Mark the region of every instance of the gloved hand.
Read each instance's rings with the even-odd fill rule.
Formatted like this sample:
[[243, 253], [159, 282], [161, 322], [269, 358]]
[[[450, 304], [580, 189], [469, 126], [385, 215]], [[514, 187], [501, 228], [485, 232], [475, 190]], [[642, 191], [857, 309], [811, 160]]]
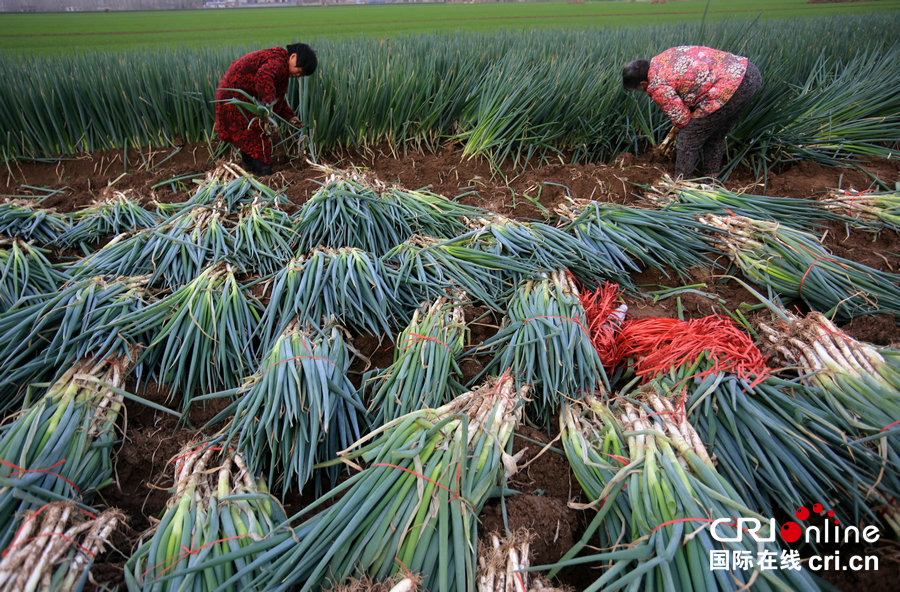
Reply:
[[296, 116], [294, 116], [287, 122], [293, 126], [298, 128], [303, 127], [302, 121]]

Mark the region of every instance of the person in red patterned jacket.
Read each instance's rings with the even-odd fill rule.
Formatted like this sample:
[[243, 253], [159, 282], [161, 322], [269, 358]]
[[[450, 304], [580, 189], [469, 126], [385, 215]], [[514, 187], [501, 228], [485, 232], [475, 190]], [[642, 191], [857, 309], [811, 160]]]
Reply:
[[701, 152], [703, 156], [703, 174], [714, 178], [719, 174], [724, 154], [726, 136], [761, 87], [761, 76], [757, 67], [745, 57], [702, 46], [681, 46], [668, 49], [650, 60], [642, 59], [629, 62], [623, 69], [623, 85], [627, 91], [643, 89], [662, 109], [679, 131], [678, 135], [675, 174], [684, 177], [690, 176], [696, 168]]
[[298, 128], [302, 123], [284, 99], [289, 78], [312, 75], [317, 67], [317, 55], [307, 44], [295, 43], [284, 48], [278, 47], [254, 51], [232, 62], [216, 88], [215, 130], [221, 140], [233, 145], [240, 151], [245, 169], [258, 175], [272, 175], [272, 144], [266, 135], [259, 120], [253, 121], [253, 117], [237, 105], [227, 103], [230, 99], [247, 100], [239, 91], [243, 91], [263, 103], [272, 105], [276, 113]]

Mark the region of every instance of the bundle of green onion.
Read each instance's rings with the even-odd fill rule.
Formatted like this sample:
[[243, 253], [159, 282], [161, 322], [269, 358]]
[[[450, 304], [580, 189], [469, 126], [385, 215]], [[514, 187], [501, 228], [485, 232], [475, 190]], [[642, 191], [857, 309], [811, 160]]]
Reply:
[[218, 263], [203, 269], [196, 278], [174, 292], [121, 319], [125, 336], [134, 339], [141, 335], [148, 335], [152, 339], [138, 360], [155, 373], [159, 382], [172, 385], [182, 396], [182, 405], [185, 411], [198, 391], [211, 392], [236, 386], [239, 380], [250, 373], [256, 361], [257, 345], [253, 339], [258, 329], [260, 314], [259, 306], [235, 278], [234, 270], [228, 264]]
[[539, 425], [548, 426], [552, 416], [556, 415], [565, 399], [579, 400], [583, 395], [608, 384], [602, 362], [592, 344], [584, 309], [579, 298], [579, 291], [570, 275], [563, 271], [557, 271], [544, 278], [525, 281], [519, 287], [510, 302], [500, 331], [482, 343], [475, 351], [488, 351], [494, 355], [481, 374], [507, 368], [518, 385], [533, 385], [535, 397], [528, 403], [527, 414]]
[[257, 480], [244, 464], [241, 455], [208, 442], [200, 445], [187, 445], [175, 459], [175, 478], [174, 489], [162, 518], [125, 564], [125, 581], [129, 590], [159, 592], [180, 590], [213, 591], [234, 591], [251, 589], [249, 584], [263, 572], [253, 565], [254, 543], [272, 534], [285, 518], [283, 510], [277, 500], [267, 493], [264, 480]]
[[24, 511], [55, 501], [87, 502], [95, 492], [111, 482], [113, 473], [112, 447], [119, 438], [115, 430], [115, 424], [122, 406], [122, 387], [128, 363], [121, 359], [97, 361], [83, 360], [69, 368], [41, 397], [0, 429], [0, 458], [3, 486], [0, 490], [0, 547], [5, 548], [13, 540]]
[[160, 214], [167, 217], [197, 206], [209, 206], [216, 204], [224, 214], [229, 215], [254, 202], [261, 202], [275, 207], [292, 203], [286, 196], [262, 183], [238, 167], [226, 162], [207, 173], [203, 180], [195, 181], [197, 188], [187, 202], [171, 203], [157, 203], [157, 209]]
[[711, 248], [699, 237], [705, 227], [691, 215], [666, 209], [658, 210], [634, 208], [621, 205], [572, 200], [572, 205], [560, 209], [560, 215], [571, 222], [563, 230], [574, 235], [585, 250], [597, 252], [606, 263], [606, 272], [595, 279], [612, 281], [627, 289], [633, 289], [633, 282], [628, 275], [641, 269], [636, 262], [657, 269], [666, 274], [672, 269], [681, 276], [687, 277], [689, 269], [701, 265], [717, 265], [706, 254]]
[[465, 389], [453, 378], [461, 374], [455, 358], [461, 353], [467, 334], [462, 308], [445, 298], [439, 298], [425, 308], [416, 309], [410, 324], [397, 336], [392, 364], [365, 381], [363, 387], [372, 393], [369, 405], [373, 425], [379, 426], [408, 413], [426, 407], [438, 407]]
[[415, 235], [386, 254], [382, 259], [386, 266], [396, 271], [396, 293], [406, 309], [413, 310], [424, 300], [432, 300], [446, 295], [454, 289], [460, 290], [498, 311], [505, 310], [505, 303], [514, 285], [513, 277], [537, 273], [531, 265], [512, 257], [495, 253], [484, 245], [465, 246], [419, 235]]
[[889, 229], [900, 233], [900, 191], [880, 191], [866, 190], [857, 192], [852, 190], [832, 190], [823, 200], [825, 208], [835, 211], [852, 220], [853, 225], [872, 230]]
[[[478, 516], [487, 499], [501, 483], [506, 471], [515, 471], [515, 459], [504, 452], [517, 422], [524, 389], [516, 393], [508, 376], [490, 380], [439, 408], [420, 410], [401, 417], [375, 430], [342, 458], [353, 467], [359, 462], [362, 469], [291, 519], [292, 524], [308, 512], [318, 512], [293, 528], [284, 528], [249, 547], [244, 554], [238, 551], [200, 565], [197, 569], [210, 569], [221, 563], [253, 556], [246, 569], [256, 575], [247, 585], [273, 592], [296, 590], [304, 592], [365, 575], [378, 582], [395, 573], [421, 574], [423, 589], [438, 592], [476, 590], [476, 552]], [[226, 585], [237, 583], [237, 574]]]
[[427, 190], [409, 190], [394, 186], [382, 193], [383, 198], [397, 203], [401, 209], [405, 218], [410, 221], [416, 233], [438, 238], [452, 238], [466, 231], [467, 227], [463, 219], [486, 215], [486, 211], [476, 207], [465, 205], [457, 201], [451, 200]]
[[[774, 569], [785, 557], [767, 520], [751, 509], [724, 477], [716, 471], [698, 435], [669, 401], [651, 385], [634, 394], [637, 400], [619, 398], [609, 406], [598, 397], [585, 396], [585, 408], [572, 403], [563, 415], [561, 428], [567, 456], [598, 513], [591, 528], [604, 524], [601, 552], [574, 558], [571, 551], [553, 569], [580, 563], [603, 564], [601, 575], [586, 591], [611, 590], [744, 590], [752, 585], [754, 590], [810, 591], [820, 589], [816, 581], [803, 569]], [[761, 540], [772, 536], [772, 542], [759, 541], [735, 528], [734, 517], [759, 519]], [[723, 556], [729, 559], [729, 569], [712, 569], [714, 560]], [[731, 558], [742, 555], [750, 558], [747, 566], [731, 565]], [[727, 522], [715, 525], [721, 537], [713, 537], [711, 524], [721, 518]], [[760, 567], [764, 557], [771, 563], [769, 569]], [[584, 539], [575, 551], [584, 547]]]
[[110, 279], [96, 277], [67, 283], [57, 291], [22, 300], [0, 316], [0, 408], [7, 410], [14, 408], [32, 381], [52, 381], [69, 365], [82, 358], [102, 359], [109, 356], [122, 356], [130, 359], [134, 347], [148, 343], [148, 336], [139, 332], [124, 334], [129, 316], [140, 312], [146, 306], [145, 293], [148, 277], [126, 277]]
[[70, 502], [51, 502], [39, 509], [26, 512], [11, 544], [6, 548], [0, 561], [0, 588], [25, 592], [43, 591], [50, 592], [79, 592], [85, 588], [95, 558], [109, 546], [112, 534], [125, 517], [119, 510], [111, 509], [96, 515]]
[[355, 248], [329, 249], [316, 249], [305, 258], [294, 258], [265, 282], [268, 302], [260, 323], [260, 330], [264, 343], [269, 343], [281, 333], [294, 318], [298, 318], [300, 323], [320, 327], [333, 318], [346, 328], [375, 335], [382, 333], [392, 334], [397, 326], [406, 322], [398, 310], [398, 303], [394, 288], [398, 284], [392, 271], [369, 253]]
[[70, 215], [72, 226], [52, 244], [64, 248], [79, 246], [87, 252], [90, 245], [105, 237], [152, 227], [158, 224], [161, 220], [160, 216], [143, 208], [139, 203], [123, 192], [116, 191], [109, 197], [97, 201], [92, 205]]
[[[234, 393], [235, 401], [210, 421], [215, 423], [227, 418], [233, 418], [223, 431], [227, 434], [226, 442], [232, 443], [243, 456], [254, 474], [268, 474], [268, 482], [281, 488], [283, 493], [302, 490], [315, 473], [316, 492], [321, 490], [320, 472], [314, 472], [314, 465], [336, 458], [338, 452], [348, 447], [366, 432], [367, 422], [365, 408], [347, 374], [350, 364], [348, 352], [339, 327], [331, 326], [320, 330], [290, 328], [280, 335], [253, 375]], [[337, 482], [338, 468], [333, 465], [322, 471], [327, 473], [332, 483]]]
[[43, 245], [48, 245], [56, 240], [70, 229], [71, 224], [67, 217], [52, 210], [35, 208], [31, 202], [16, 200], [10, 200], [0, 204], [0, 237], [14, 238]]
[[21, 299], [41, 294], [53, 293], [68, 279], [66, 275], [50, 262], [46, 256], [49, 251], [31, 245], [19, 239], [0, 240], [0, 313], [5, 312]]
[[246, 270], [262, 275], [269, 275], [282, 268], [294, 255], [298, 241], [298, 236], [291, 218], [286, 212], [260, 201], [256, 201], [240, 208], [238, 218], [230, 232], [234, 239], [233, 252], [227, 259]]
[[235, 254], [234, 237], [227, 231], [229, 223], [219, 209], [205, 206], [196, 206], [177, 214], [156, 227], [144, 229], [132, 234], [120, 234], [101, 248], [72, 265], [70, 272], [76, 278], [99, 275], [149, 274], [151, 285], [175, 290], [194, 280], [203, 269], [212, 264], [222, 261]]
[[890, 348], [881, 348], [855, 340], [820, 313], [812, 312], [802, 318], [787, 311], [782, 311], [778, 326], [762, 322], [757, 325], [761, 336], [785, 365], [796, 368], [806, 384], [816, 388], [798, 394], [809, 394], [808, 403], [819, 405], [828, 416], [830, 422], [856, 444], [868, 443], [865, 447], [852, 446], [852, 454], [857, 458], [866, 458], [873, 467], [881, 466], [880, 477], [873, 485], [873, 494], [883, 490], [885, 520], [900, 534], [900, 520], [896, 503], [890, 503], [891, 493], [900, 491], [900, 412], [900, 351]]
[[756, 283], [767, 286], [782, 296], [801, 299], [813, 309], [843, 320], [867, 314], [900, 313], [900, 275], [881, 271], [854, 261], [832, 255], [813, 235], [773, 222], [738, 216], [721, 216], [709, 214], [703, 217], [705, 223], [720, 230], [712, 240], [725, 251], [746, 276]]
[[531, 269], [528, 274], [514, 274], [511, 279], [516, 283], [540, 273], [548, 273], [556, 269], [565, 268], [582, 280], [592, 280], [609, 277], [610, 267], [606, 252], [593, 249], [565, 230], [540, 222], [525, 222], [495, 215], [469, 220], [469, 225], [474, 229], [447, 242], [453, 245], [483, 248], [494, 254], [523, 262]]
[[844, 220], [845, 217], [824, 207], [822, 202], [811, 198], [789, 198], [741, 193], [736, 193], [721, 186], [682, 180], [675, 181], [665, 176], [660, 182], [650, 188], [645, 197], [665, 210], [699, 216], [705, 214], [723, 215], [728, 214], [775, 221], [801, 230], [815, 224], [831, 220]]
[[300, 251], [308, 251], [318, 247], [340, 248], [344, 247], [355, 248], [380, 256], [406, 240], [417, 231], [398, 201], [384, 198], [374, 187], [358, 178], [332, 175], [318, 191], [305, 203], [296, 217], [296, 227], [300, 237]]

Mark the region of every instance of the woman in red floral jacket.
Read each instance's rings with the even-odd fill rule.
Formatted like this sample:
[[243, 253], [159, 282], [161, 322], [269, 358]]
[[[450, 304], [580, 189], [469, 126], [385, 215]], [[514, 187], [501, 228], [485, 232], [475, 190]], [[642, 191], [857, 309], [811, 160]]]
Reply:
[[718, 176], [724, 154], [726, 135], [761, 87], [761, 76], [757, 67], [745, 57], [702, 46], [679, 46], [667, 50], [648, 61], [644, 59], [631, 61], [623, 68], [623, 84], [626, 90], [643, 89], [662, 109], [676, 127], [680, 129], [677, 145], [675, 174], [684, 177], [691, 175], [696, 167], [702, 149], [704, 174], [711, 177]]
[[231, 64], [217, 87], [215, 113], [215, 130], [220, 139], [233, 145], [240, 151], [245, 168], [259, 175], [271, 175], [272, 145], [264, 132], [260, 122], [236, 105], [227, 103], [230, 99], [247, 100], [238, 90], [242, 91], [263, 103], [273, 105], [274, 112], [299, 128], [301, 122], [284, 98], [287, 88], [288, 78], [312, 75], [318, 66], [315, 52], [305, 43], [290, 44], [286, 48], [278, 47], [251, 52]]

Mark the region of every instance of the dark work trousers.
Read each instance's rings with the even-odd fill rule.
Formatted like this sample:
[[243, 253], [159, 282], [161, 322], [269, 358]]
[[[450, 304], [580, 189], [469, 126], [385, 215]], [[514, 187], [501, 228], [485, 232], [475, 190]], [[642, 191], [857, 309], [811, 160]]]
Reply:
[[675, 172], [676, 176], [688, 177], [695, 171], [701, 150], [703, 154], [703, 171], [705, 176], [716, 177], [720, 170], [724, 154], [726, 136], [761, 87], [761, 76], [759, 70], [752, 62], [748, 62], [747, 69], [742, 81], [731, 98], [719, 109], [701, 118], [693, 119], [678, 133]]

